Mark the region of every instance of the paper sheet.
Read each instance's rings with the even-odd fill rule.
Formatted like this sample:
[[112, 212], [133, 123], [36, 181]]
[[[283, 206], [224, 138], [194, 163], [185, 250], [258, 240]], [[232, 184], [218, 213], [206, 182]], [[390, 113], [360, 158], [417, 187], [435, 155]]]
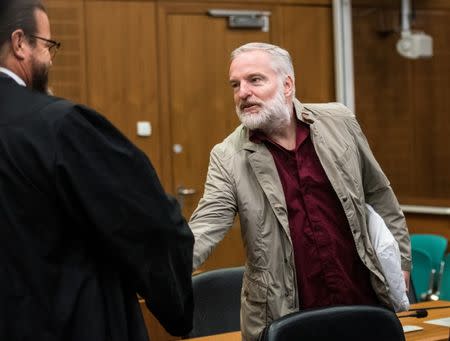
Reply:
[[423, 330], [423, 328], [418, 326], [412, 325], [407, 325], [403, 326], [403, 330], [405, 334], [406, 333], [416, 331]]
[[437, 319], [426, 321], [424, 323], [432, 324], [446, 327], [450, 327], [450, 317], [445, 318]]

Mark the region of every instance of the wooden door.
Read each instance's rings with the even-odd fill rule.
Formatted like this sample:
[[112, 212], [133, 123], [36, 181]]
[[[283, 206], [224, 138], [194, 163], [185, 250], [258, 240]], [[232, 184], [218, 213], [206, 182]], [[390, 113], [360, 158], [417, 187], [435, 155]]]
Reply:
[[[167, 186], [175, 195], [180, 187], [195, 190], [194, 194], [183, 197], [183, 213], [189, 219], [202, 195], [209, 161], [210, 150], [216, 144], [220, 142], [238, 126], [239, 122], [235, 112], [231, 88], [228, 81], [228, 70], [231, 51], [242, 44], [254, 41], [269, 42], [274, 39], [272, 31], [264, 32], [260, 29], [229, 29], [227, 19], [208, 16], [208, 9], [214, 8], [227, 9], [247, 9], [275, 11], [270, 6], [264, 5], [257, 6], [253, 5], [241, 6], [234, 4], [201, 4], [168, 3], [160, 4], [158, 16], [160, 33], [160, 64], [162, 77], [161, 84], [162, 117], [164, 130], [163, 146], [165, 155], [162, 175]], [[239, 227], [234, 227], [204, 265], [203, 269], [242, 265], [245, 260]]]
[[[102, 113], [135, 144], [149, 156], [158, 174], [160, 173], [160, 147], [158, 142], [160, 137], [157, 86], [156, 35], [155, 3], [141, 1], [133, 2], [125, 1], [86, 1], [85, 6], [86, 43], [87, 51], [87, 74], [89, 75], [87, 83], [87, 100], [88, 104]], [[151, 136], [146, 137], [137, 136], [137, 125], [138, 121], [147, 122], [152, 126]]]

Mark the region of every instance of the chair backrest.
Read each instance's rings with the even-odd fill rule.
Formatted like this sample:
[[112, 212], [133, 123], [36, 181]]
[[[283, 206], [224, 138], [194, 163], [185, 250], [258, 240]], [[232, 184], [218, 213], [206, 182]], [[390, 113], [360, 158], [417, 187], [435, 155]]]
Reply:
[[431, 259], [429, 255], [425, 252], [421, 250], [417, 249], [412, 249], [412, 263], [411, 278], [414, 285], [417, 300], [419, 301], [424, 299], [427, 295], [431, 293], [433, 276], [433, 271]]
[[244, 267], [234, 267], [214, 270], [198, 274], [192, 277], [194, 300], [194, 313], [193, 330], [184, 338], [192, 338], [240, 330], [240, 301], [242, 282]]
[[409, 290], [407, 294], [408, 298], [410, 304], [414, 304], [418, 302], [418, 297], [417, 299], [415, 288], [414, 281], [411, 275], [409, 286]]
[[439, 287], [439, 299], [443, 300], [447, 300], [450, 301], [450, 252], [444, 259], [444, 268], [441, 279]]
[[285, 316], [278, 320], [272, 322], [264, 331], [261, 337], [261, 341], [284, 341], [313, 340], [342, 341], [340, 340], [353, 341], [359, 340], [370, 341], [400, 341], [405, 340], [402, 326], [394, 312], [381, 307], [361, 305], [359, 306], [339, 306], [301, 311]]
[[411, 249], [420, 249], [426, 251], [431, 258], [432, 266], [435, 270], [437, 274], [439, 273], [445, 252], [447, 248], [448, 240], [444, 237], [439, 235], [429, 234], [411, 234]]

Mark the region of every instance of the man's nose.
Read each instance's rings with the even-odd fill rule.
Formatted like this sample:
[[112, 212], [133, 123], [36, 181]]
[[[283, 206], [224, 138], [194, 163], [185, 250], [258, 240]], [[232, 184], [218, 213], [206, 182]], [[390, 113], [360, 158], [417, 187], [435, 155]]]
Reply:
[[240, 99], [245, 99], [252, 95], [250, 87], [245, 83], [241, 83], [239, 89], [238, 94]]

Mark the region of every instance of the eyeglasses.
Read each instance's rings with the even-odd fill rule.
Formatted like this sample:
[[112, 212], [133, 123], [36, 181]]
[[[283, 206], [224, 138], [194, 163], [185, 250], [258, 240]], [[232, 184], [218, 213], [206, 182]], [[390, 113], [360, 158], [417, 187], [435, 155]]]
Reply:
[[61, 46], [61, 43], [53, 40], [51, 40], [34, 35], [29, 35], [30, 37], [44, 41], [47, 43], [47, 47], [50, 53], [52, 59], [54, 58], [57, 52]]

